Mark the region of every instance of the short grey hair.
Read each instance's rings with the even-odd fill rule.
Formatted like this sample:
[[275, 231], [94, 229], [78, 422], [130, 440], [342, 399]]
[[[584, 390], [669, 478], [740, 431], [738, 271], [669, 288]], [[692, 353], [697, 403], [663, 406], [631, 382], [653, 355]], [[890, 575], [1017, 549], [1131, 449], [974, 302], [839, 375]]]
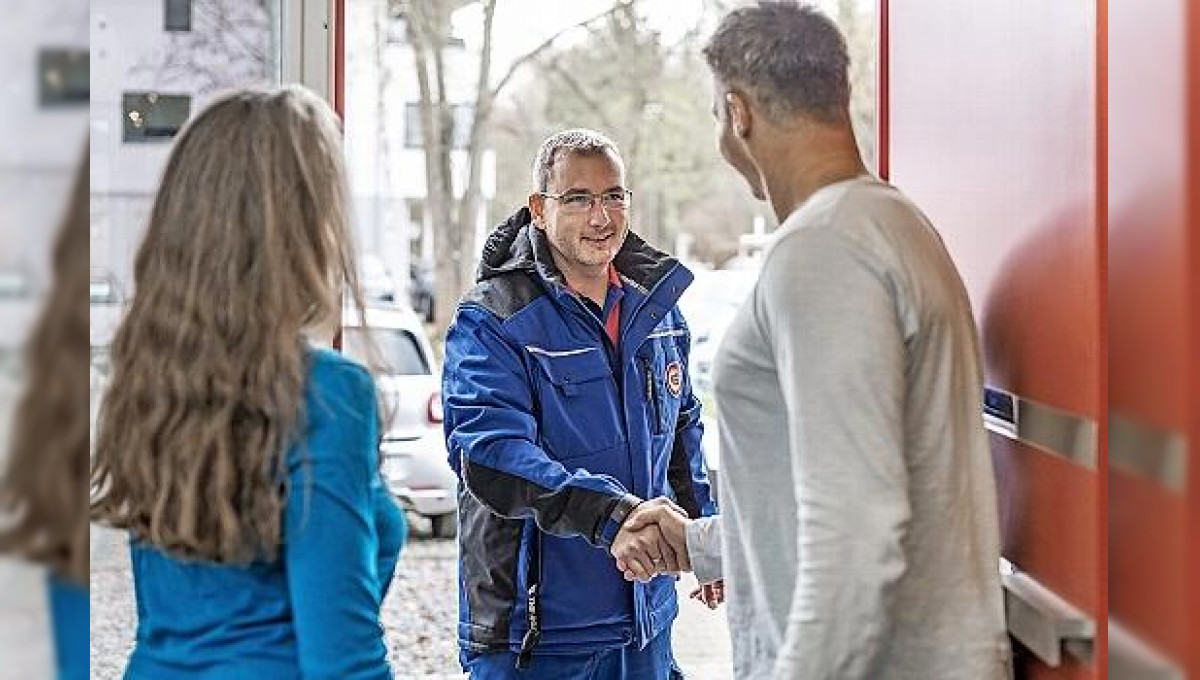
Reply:
[[777, 123], [799, 114], [825, 122], [832, 122], [845, 115], [849, 105], [850, 91], [848, 71], [850, 62], [845, 38], [833, 21], [813, 6], [797, 2], [762, 0], [755, 6], [736, 9], [724, 17], [702, 52], [715, 77], [724, 85], [745, 88]]
[[550, 176], [556, 162], [564, 155], [570, 154], [587, 155], [599, 155], [609, 151], [619, 163], [623, 163], [616, 145], [611, 139], [601, 133], [589, 129], [577, 128], [558, 132], [545, 139], [539, 149], [532, 168], [532, 183], [535, 191], [548, 191]]

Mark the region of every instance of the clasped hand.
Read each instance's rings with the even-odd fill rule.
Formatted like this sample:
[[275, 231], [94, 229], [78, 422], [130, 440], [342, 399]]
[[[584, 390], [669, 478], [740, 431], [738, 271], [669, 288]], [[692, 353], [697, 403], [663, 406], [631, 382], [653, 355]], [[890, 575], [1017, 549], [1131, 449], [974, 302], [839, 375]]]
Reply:
[[643, 502], [628, 515], [610, 549], [626, 579], [645, 582], [660, 574], [675, 574], [691, 570], [686, 541], [687, 526], [691, 521], [684, 510], [668, 498], [660, 497]]
[[[691, 569], [686, 537], [687, 528], [692, 521], [683, 509], [666, 497], [661, 497], [643, 502], [629, 514], [622, 526], [610, 550], [626, 580], [646, 582], [659, 574], [678, 574]], [[699, 585], [689, 596], [714, 609], [722, 603], [725, 596], [723, 581]]]

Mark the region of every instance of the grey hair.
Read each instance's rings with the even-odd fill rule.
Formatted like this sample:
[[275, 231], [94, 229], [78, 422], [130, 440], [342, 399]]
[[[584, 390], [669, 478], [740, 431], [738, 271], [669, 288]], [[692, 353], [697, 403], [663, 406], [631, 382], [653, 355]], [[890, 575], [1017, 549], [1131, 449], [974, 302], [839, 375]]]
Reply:
[[772, 119], [779, 123], [800, 114], [825, 122], [833, 122], [846, 114], [850, 98], [848, 49], [844, 37], [834, 22], [813, 6], [797, 2], [762, 0], [755, 6], [736, 9], [724, 17], [702, 52], [715, 77], [724, 85], [744, 87], [760, 103]]
[[618, 163], [623, 163], [616, 143], [601, 133], [589, 129], [577, 128], [560, 131], [545, 139], [539, 149], [532, 167], [532, 183], [535, 191], [548, 191], [550, 176], [555, 164], [563, 154], [596, 155], [610, 152]]

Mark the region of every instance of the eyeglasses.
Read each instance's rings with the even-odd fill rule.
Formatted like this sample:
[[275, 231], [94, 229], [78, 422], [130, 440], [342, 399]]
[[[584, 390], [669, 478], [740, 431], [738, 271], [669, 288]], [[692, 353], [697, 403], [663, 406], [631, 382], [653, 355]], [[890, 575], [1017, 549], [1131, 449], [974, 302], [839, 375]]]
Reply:
[[546, 192], [538, 192], [541, 196], [559, 201], [564, 212], [573, 213], [588, 213], [598, 199], [603, 209], [615, 211], [624, 210], [629, 207], [632, 191], [627, 189], [617, 189], [596, 194], [589, 192], [582, 192], [554, 194]]

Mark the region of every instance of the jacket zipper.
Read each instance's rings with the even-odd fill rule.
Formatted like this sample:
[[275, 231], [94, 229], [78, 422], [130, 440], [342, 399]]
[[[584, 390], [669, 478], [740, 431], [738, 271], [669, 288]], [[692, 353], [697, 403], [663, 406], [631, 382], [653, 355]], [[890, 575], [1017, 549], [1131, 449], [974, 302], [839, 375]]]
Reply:
[[645, 378], [645, 383], [646, 399], [650, 404], [654, 418], [652, 430], [652, 434], [659, 434], [661, 429], [661, 419], [660, 406], [658, 402], [652, 369], [649, 361], [643, 358], [641, 362]]

